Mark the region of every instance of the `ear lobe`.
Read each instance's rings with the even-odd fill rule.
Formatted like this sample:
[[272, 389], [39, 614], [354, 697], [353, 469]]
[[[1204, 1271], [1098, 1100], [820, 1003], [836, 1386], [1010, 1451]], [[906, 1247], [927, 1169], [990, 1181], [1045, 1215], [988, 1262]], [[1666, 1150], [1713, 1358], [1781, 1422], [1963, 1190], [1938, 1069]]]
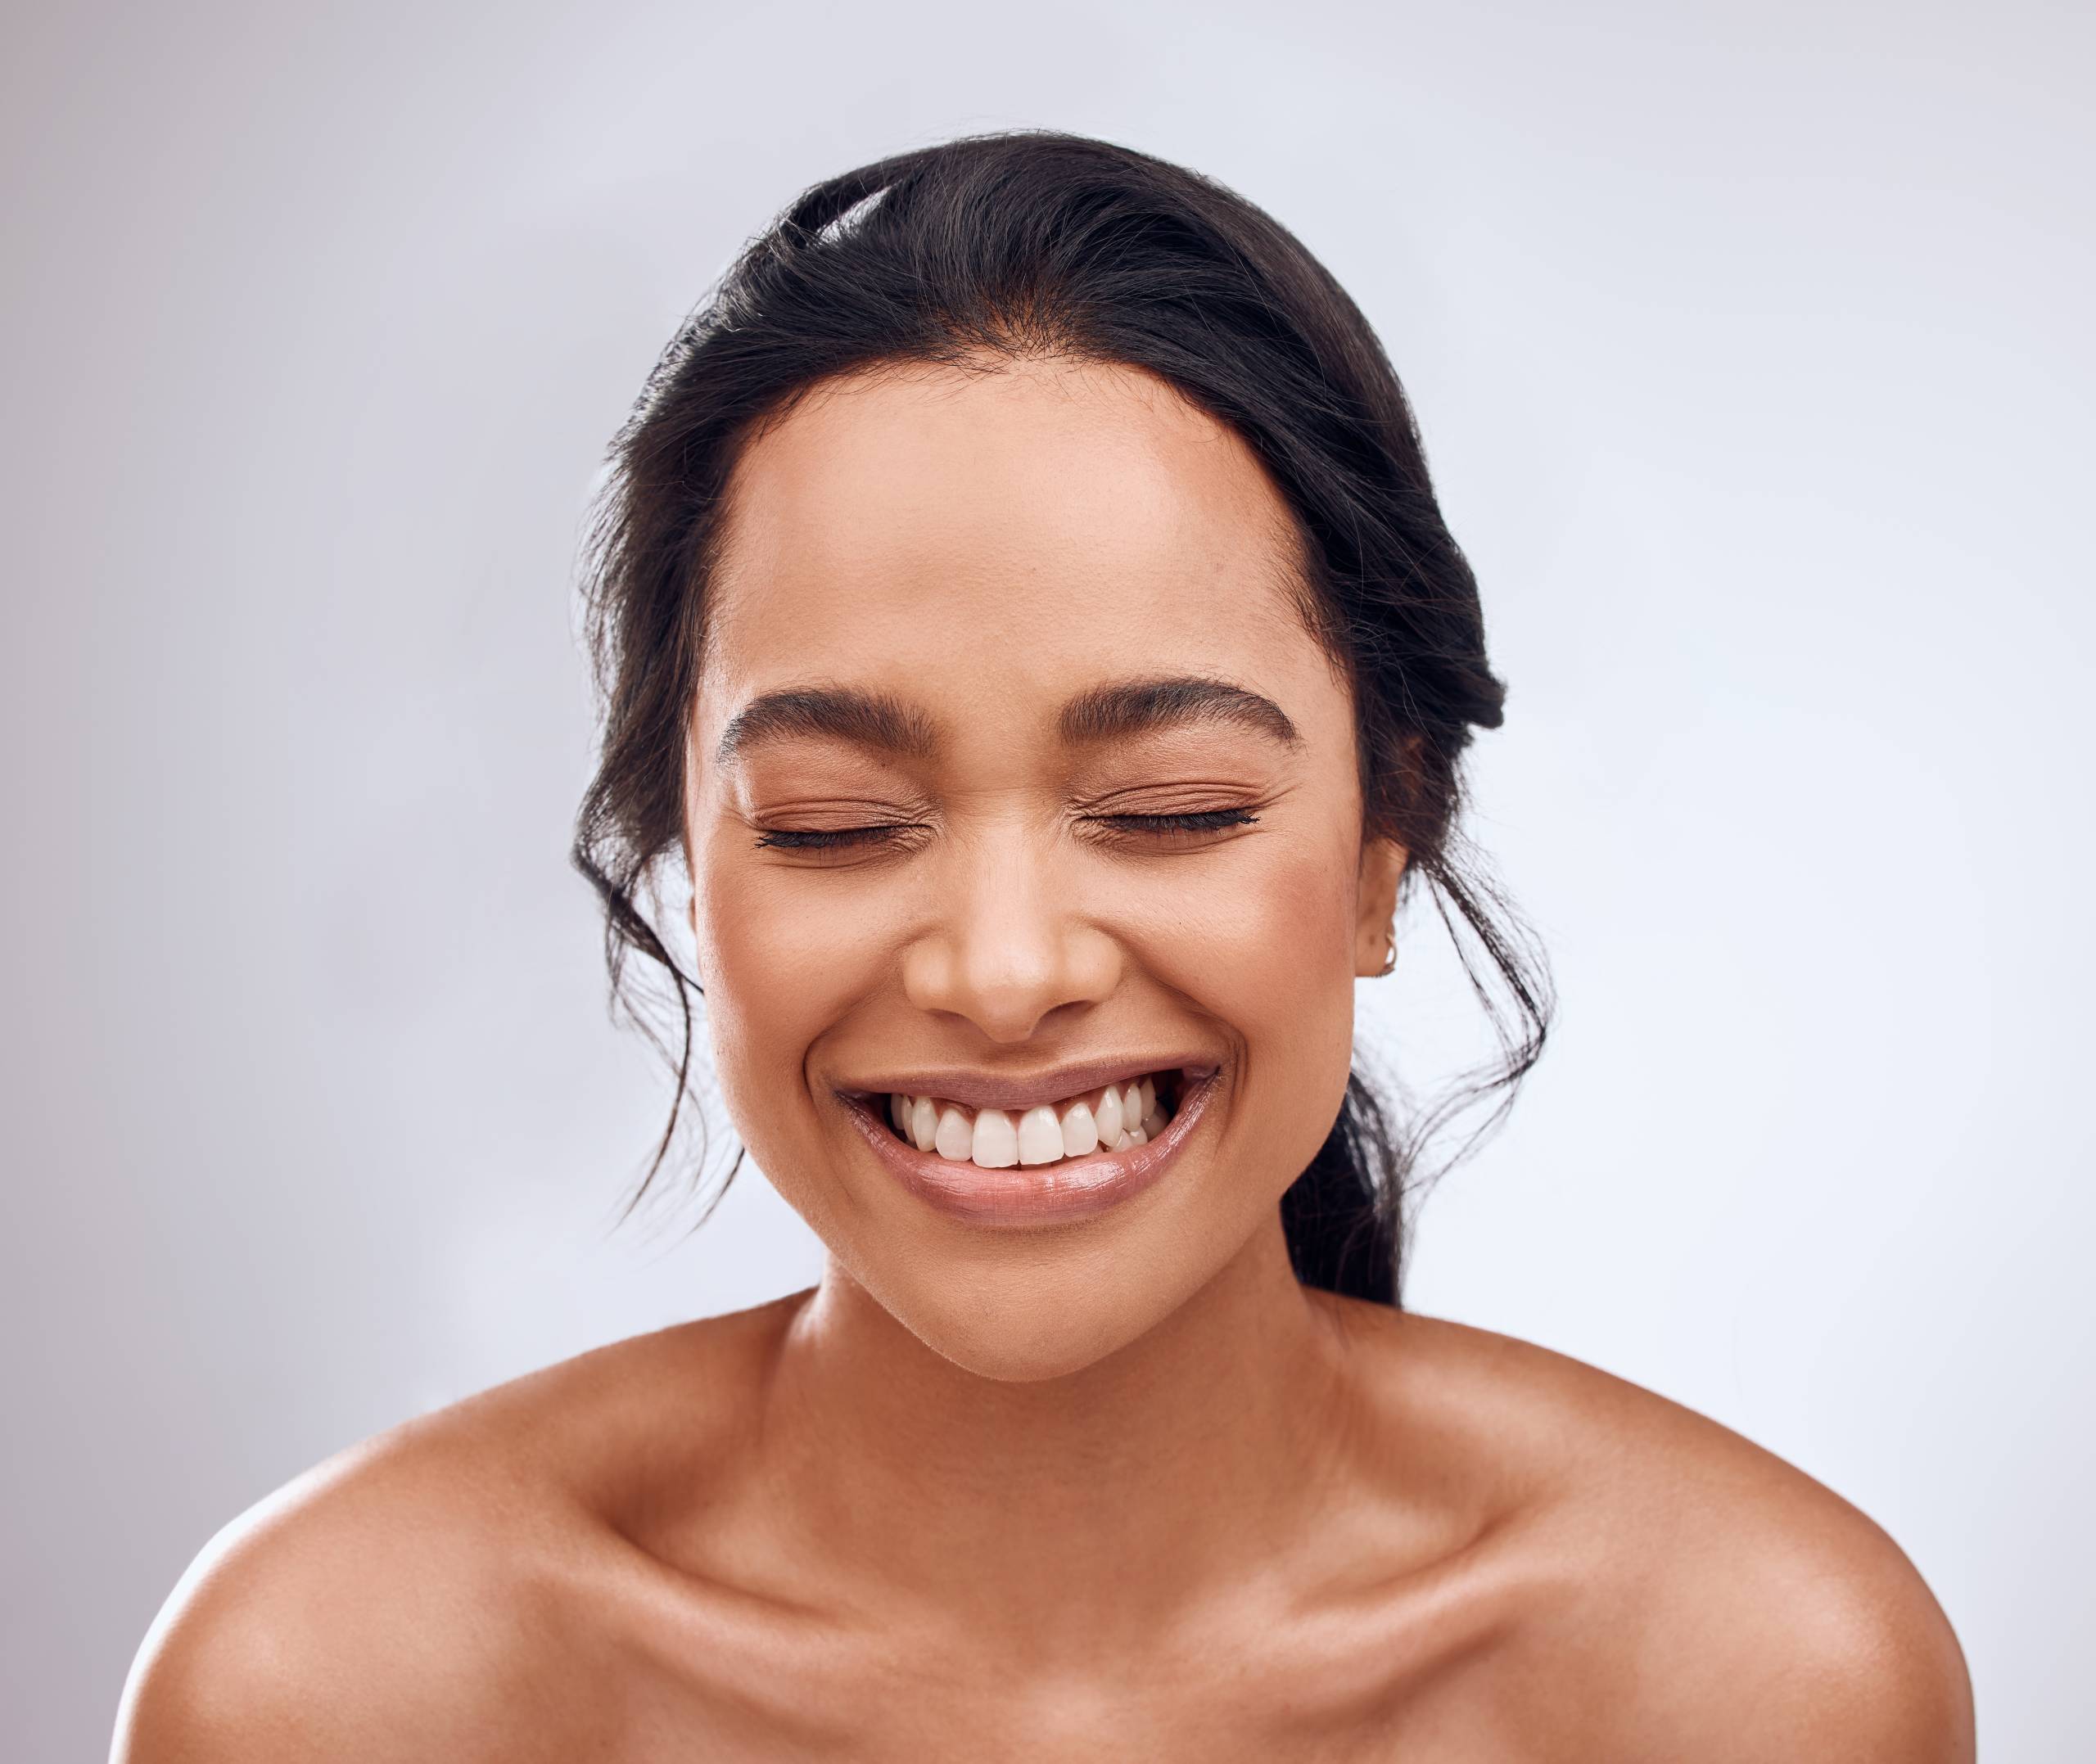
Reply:
[[1409, 859], [1409, 852], [1393, 840], [1378, 837], [1364, 841], [1358, 882], [1356, 945], [1356, 974], [1364, 978], [1387, 972], [1386, 961], [1393, 950], [1394, 924], [1399, 887]]

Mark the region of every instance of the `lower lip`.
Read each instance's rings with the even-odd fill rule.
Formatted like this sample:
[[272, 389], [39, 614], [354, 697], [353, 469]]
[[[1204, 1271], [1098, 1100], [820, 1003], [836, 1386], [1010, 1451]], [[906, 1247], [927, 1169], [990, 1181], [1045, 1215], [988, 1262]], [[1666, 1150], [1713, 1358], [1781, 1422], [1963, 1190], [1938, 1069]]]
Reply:
[[968, 1161], [950, 1161], [898, 1139], [875, 1112], [872, 1099], [844, 1097], [847, 1112], [881, 1162], [906, 1189], [942, 1212], [976, 1225], [1016, 1228], [1068, 1222], [1095, 1216], [1145, 1190], [1167, 1173], [1197, 1127], [1219, 1083], [1220, 1070], [1185, 1086], [1175, 1113], [1155, 1140], [1116, 1152], [1100, 1152], [1045, 1165], [985, 1169]]

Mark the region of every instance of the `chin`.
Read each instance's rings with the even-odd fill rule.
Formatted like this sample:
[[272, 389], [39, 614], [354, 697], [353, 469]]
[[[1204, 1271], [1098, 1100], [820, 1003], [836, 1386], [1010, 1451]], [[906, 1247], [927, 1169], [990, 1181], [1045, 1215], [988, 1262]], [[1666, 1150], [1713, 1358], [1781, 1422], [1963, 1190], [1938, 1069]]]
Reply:
[[1103, 1360], [1143, 1333], [1140, 1329], [1126, 1336], [1100, 1327], [1088, 1320], [1043, 1321], [1037, 1329], [1021, 1326], [1005, 1330], [987, 1330], [979, 1326], [958, 1327], [919, 1337], [953, 1365], [978, 1377], [1011, 1384], [1038, 1383], [1077, 1374]]
[[1103, 1361], [1141, 1338], [1176, 1309], [1182, 1295], [1160, 1270], [1108, 1279], [1103, 1271], [1081, 1275], [1050, 1257], [1037, 1267], [1015, 1271], [1007, 1264], [989, 1278], [956, 1278], [952, 1269], [935, 1270], [936, 1290], [883, 1281], [871, 1289], [891, 1315], [928, 1348], [963, 1370], [1002, 1383], [1030, 1384], [1070, 1375]]

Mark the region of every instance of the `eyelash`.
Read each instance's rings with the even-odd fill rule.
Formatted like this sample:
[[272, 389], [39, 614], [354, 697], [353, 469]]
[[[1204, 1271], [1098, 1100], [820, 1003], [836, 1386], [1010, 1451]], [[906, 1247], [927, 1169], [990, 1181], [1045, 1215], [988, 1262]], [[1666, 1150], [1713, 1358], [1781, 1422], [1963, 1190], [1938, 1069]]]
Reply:
[[[1240, 808], [1182, 814], [1102, 816], [1095, 819], [1123, 828], [1153, 834], [1218, 831], [1231, 826], [1255, 823], [1259, 817]], [[756, 846], [791, 850], [831, 849], [882, 841], [906, 829], [899, 824], [831, 830], [773, 830], [757, 838]]]

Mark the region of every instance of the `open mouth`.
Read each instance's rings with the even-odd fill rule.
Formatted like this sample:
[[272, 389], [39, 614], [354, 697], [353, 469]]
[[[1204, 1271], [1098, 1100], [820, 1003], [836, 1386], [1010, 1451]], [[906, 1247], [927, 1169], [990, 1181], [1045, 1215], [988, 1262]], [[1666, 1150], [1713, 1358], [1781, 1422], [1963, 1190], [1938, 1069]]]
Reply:
[[1161, 1135], [1176, 1111], [1182, 1075], [1174, 1069], [1018, 1112], [994, 1108], [973, 1109], [936, 1097], [890, 1094], [885, 1098], [888, 1118], [895, 1136], [922, 1152], [987, 1169], [1050, 1165], [1103, 1150], [1112, 1152], [1142, 1145]]
[[840, 1092], [852, 1119], [881, 1164], [910, 1191], [935, 1208], [975, 1225], [1014, 1227], [1064, 1222], [1092, 1216], [1145, 1190], [1172, 1168], [1219, 1088], [1219, 1067], [1169, 1068], [1025, 1109], [978, 1108], [940, 1097], [874, 1092]]

